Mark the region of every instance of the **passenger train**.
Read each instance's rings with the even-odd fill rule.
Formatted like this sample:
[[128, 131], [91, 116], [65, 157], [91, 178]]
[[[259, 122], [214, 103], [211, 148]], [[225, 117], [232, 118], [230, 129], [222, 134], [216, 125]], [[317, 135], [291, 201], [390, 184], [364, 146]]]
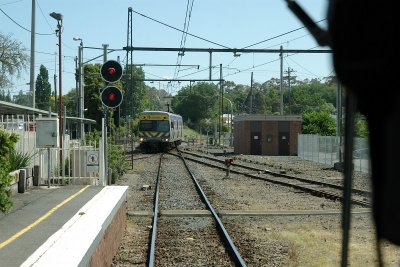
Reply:
[[138, 129], [140, 141], [140, 148], [146, 152], [157, 151], [166, 151], [181, 144], [183, 137], [183, 121], [181, 116], [176, 114], [171, 113], [162, 111], [147, 111], [140, 113], [139, 118]]

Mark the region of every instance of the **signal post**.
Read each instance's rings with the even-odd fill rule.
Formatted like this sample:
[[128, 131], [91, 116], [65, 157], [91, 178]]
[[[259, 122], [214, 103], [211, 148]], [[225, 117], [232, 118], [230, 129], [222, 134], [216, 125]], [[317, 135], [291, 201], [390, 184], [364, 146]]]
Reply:
[[101, 75], [107, 85], [101, 92], [101, 100], [103, 105], [107, 108], [117, 108], [122, 103], [123, 97], [121, 90], [113, 84], [121, 79], [123, 71], [122, 67], [120, 63], [114, 60], [108, 60], [102, 65], [101, 70]]
[[103, 111], [104, 117], [102, 122], [103, 134], [103, 146], [105, 167], [104, 174], [107, 178], [107, 184], [111, 184], [111, 172], [108, 171], [107, 156], [107, 109], [115, 109], [121, 105], [123, 99], [123, 95], [120, 89], [114, 85], [122, 76], [123, 70], [121, 65], [118, 61], [112, 60], [107, 60], [102, 66], [100, 72], [103, 79], [105, 81], [106, 87], [101, 90], [100, 97], [103, 107]]

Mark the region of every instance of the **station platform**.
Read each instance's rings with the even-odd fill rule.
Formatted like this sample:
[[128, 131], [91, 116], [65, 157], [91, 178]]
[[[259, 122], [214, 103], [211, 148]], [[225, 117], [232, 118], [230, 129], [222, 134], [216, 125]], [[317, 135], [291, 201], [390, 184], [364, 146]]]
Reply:
[[0, 212], [0, 265], [9, 267], [16, 266], [109, 266], [122, 238], [126, 224], [126, 208], [127, 186], [100, 186], [68, 185], [69, 186], [51, 187], [43, 186], [33, 187], [21, 194], [12, 195], [13, 205], [12, 210], [6, 214]]

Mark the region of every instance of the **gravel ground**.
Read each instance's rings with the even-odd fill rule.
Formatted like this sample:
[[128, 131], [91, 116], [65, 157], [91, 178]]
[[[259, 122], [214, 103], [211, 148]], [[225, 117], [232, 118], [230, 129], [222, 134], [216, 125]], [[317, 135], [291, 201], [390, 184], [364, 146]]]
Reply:
[[[304, 211], [336, 211], [337, 214], [325, 215], [257, 216], [223, 216], [222, 220], [227, 230], [248, 266], [340, 266], [341, 254], [341, 204], [336, 202], [312, 196], [296, 190], [261, 181], [248, 179], [234, 174], [228, 179], [224, 179], [225, 173], [190, 161], [189, 165], [203, 187], [210, 201], [218, 211], [226, 210], [247, 211]], [[146, 159], [136, 160], [133, 168], [116, 183], [128, 186], [128, 210], [129, 218], [125, 236], [112, 266], [146, 266], [147, 245], [151, 222], [151, 218], [132, 215], [137, 211], [152, 211], [153, 193], [151, 189], [143, 191], [143, 185], [148, 185], [153, 189], [157, 170], [158, 154]], [[235, 160], [246, 160], [259, 167], [263, 166], [271, 170], [283, 170], [307, 177], [324, 177], [333, 181], [342, 182], [342, 175], [330, 166], [301, 160], [297, 157], [270, 157], [239, 155]], [[375, 237], [370, 212], [352, 215], [352, 224], [349, 262], [351, 266], [376, 266]], [[183, 257], [201, 253], [197, 249], [181, 253], [177, 249], [165, 262], [158, 259], [156, 266], [227, 266], [214, 258], [189, 264], [178, 261]], [[169, 239], [164, 239], [165, 245], [174, 248], [178, 243], [181, 248], [188, 242], [198, 239], [182, 231], [175, 231], [180, 224], [172, 220], [165, 220], [172, 230], [168, 235]], [[400, 266], [400, 250], [386, 243], [383, 251], [385, 266]], [[355, 173], [354, 184], [357, 188], [369, 189], [369, 180], [366, 174]], [[170, 205], [178, 205], [187, 201], [184, 196], [180, 197], [174, 192], [169, 199], [171, 203], [164, 207], [169, 209]], [[178, 167], [169, 173], [170, 177], [180, 177]], [[180, 187], [180, 184], [171, 185], [171, 189]], [[171, 158], [167, 164], [175, 164]], [[221, 249], [216, 245], [215, 250]]]

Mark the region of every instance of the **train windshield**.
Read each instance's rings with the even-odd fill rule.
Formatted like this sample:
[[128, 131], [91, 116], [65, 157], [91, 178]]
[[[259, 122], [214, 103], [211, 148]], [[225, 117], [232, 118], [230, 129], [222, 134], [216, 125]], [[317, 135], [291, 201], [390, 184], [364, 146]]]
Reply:
[[169, 130], [169, 121], [140, 121], [139, 127], [139, 131], [151, 131], [164, 132], [168, 132]]

